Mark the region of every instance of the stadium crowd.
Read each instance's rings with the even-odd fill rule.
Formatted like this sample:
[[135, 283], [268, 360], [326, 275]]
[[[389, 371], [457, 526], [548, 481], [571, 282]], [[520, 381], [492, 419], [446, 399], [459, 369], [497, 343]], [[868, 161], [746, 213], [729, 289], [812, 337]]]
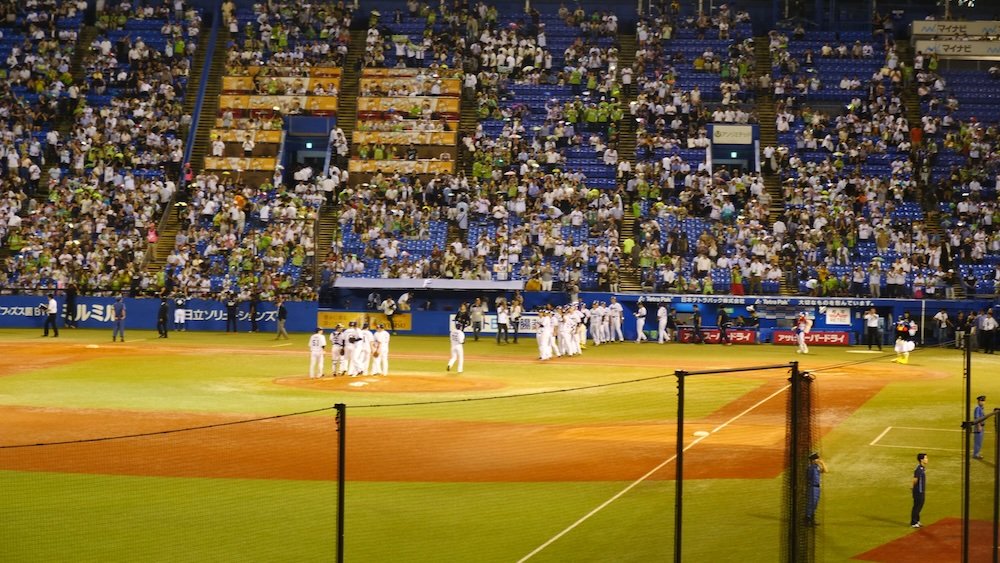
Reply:
[[[21, 10], [19, 33], [31, 38], [10, 51], [1, 109], [4, 119], [0, 237], [15, 252], [3, 274], [10, 285], [63, 285], [74, 279], [114, 289], [309, 293], [313, 281], [327, 286], [338, 276], [475, 279], [524, 279], [541, 290], [618, 289], [625, 268], [636, 270], [643, 287], [660, 291], [774, 293], [783, 277], [793, 290], [819, 296], [952, 297], [957, 286], [975, 294], [984, 276], [1000, 282], [1000, 232], [993, 227], [999, 183], [996, 119], [972, 117], [933, 55], [918, 54], [908, 66], [881, 28], [868, 38], [794, 29], [772, 31], [767, 37], [771, 68], [757, 68], [747, 15], [723, 6], [700, 18], [671, 3], [639, 22], [634, 64], [624, 65], [613, 14], [561, 8], [557, 14], [501, 14], [485, 3], [456, 7], [412, 2], [387, 18], [372, 12], [362, 65], [462, 68], [464, 98], [477, 104], [480, 123], [460, 142], [472, 170], [424, 176], [378, 171], [363, 183], [351, 183], [346, 170], [347, 138], [334, 136], [339, 168], [321, 172], [299, 168], [287, 182], [282, 171], [257, 186], [235, 175], [193, 174], [178, 212], [183, 224], [165, 270], [154, 276], [141, 271], [163, 209], [174, 198], [189, 118], [180, 107], [200, 26], [199, 12], [170, 2], [134, 11], [123, 1], [98, 18], [100, 32], [84, 58], [85, 79], [78, 84], [67, 71], [78, 30], [56, 26], [58, 17], [74, 15], [75, 3], [34, 3]], [[295, 67], [344, 64], [353, 10], [340, 4], [268, 3], [243, 14], [228, 2], [223, 16], [235, 35], [227, 56], [230, 74], [286, 72]], [[762, 149], [763, 174], [705, 162], [709, 123], [760, 124], [752, 102], [765, 93], [774, 99], [778, 144]], [[359, 131], [441, 130], [441, 116], [422, 115], [415, 119], [361, 120]], [[318, 249], [312, 235], [322, 205], [338, 204], [340, 232], [329, 249]], [[281, 127], [263, 116], [222, 115], [223, 126]], [[623, 126], [636, 125], [635, 160], [620, 154]], [[75, 122], [64, 140], [52, 126], [59, 109], [71, 109]], [[363, 94], [435, 94], [433, 80], [419, 91], [392, 85]], [[153, 45], [129, 28], [135, 20], [156, 21]], [[918, 124], [907, 121], [905, 99], [914, 95], [926, 110]], [[265, 94], [283, 83], [260, 78], [255, 86]], [[776, 193], [783, 198], [783, 214], [768, 217]], [[779, 192], [767, 191], [765, 176], [781, 178]], [[323, 277], [312, 281], [309, 266], [319, 260]], [[926, 208], [939, 215], [940, 232], [930, 223]], [[623, 230], [629, 215], [636, 217], [635, 231]], [[408, 147], [395, 158], [416, 156]], [[44, 186], [47, 199], [32, 199]]]

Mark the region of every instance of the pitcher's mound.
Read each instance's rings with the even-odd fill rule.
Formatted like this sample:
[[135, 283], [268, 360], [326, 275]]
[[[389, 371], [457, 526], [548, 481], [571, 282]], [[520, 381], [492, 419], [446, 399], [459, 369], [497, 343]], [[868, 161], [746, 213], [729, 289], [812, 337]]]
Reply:
[[461, 376], [439, 376], [395, 374], [388, 376], [364, 376], [352, 377], [344, 376], [310, 379], [306, 376], [278, 378], [273, 381], [278, 384], [323, 391], [344, 391], [389, 393], [396, 392], [447, 392], [493, 390], [505, 387], [504, 383], [492, 380], [472, 379]]

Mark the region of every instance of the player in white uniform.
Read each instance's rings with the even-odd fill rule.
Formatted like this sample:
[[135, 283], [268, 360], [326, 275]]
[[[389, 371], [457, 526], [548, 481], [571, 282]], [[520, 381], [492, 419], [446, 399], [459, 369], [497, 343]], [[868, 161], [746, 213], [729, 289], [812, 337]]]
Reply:
[[644, 332], [645, 323], [645, 319], [647, 312], [643, 303], [639, 301], [637, 310], [635, 314], [637, 335], [636, 343], [640, 343], [648, 339]]
[[571, 313], [568, 307], [563, 307], [560, 316], [560, 333], [558, 338], [560, 346], [560, 350], [562, 355], [572, 356], [576, 354], [575, 347], [575, 334], [576, 330]]
[[389, 368], [389, 349], [390, 333], [386, 331], [383, 324], [379, 324], [376, 331], [373, 336], [372, 366], [371, 371], [372, 375], [380, 375], [387, 376]]
[[809, 333], [812, 325], [805, 312], [801, 312], [797, 318], [795, 331], [796, 331], [798, 346], [797, 353], [804, 354], [808, 354], [809, 350], [804, 337]]
[[669, 340], [666, 329], [668, 313], [665, 305], [661, 304], [658, 308], [657, 312], [658, 332], [658, 343], [662, 344]]
[[350, 374], [353, 378], [358, 375], [366, 375], [370, 374], [370, 364], [372, 348], [374, 336], [365, 324], [358, 332], [350, 368]]
[[561, 331], [562, 320], [558, 310], [550, 311], [550, 317], [551, 327], [548, 333], [549, 337], [549, 346], [552, 354], [558, 357], [562, 356], [559, 345], [558, 337]]
[[333, 331], [329, 336], [331, 351], [332, 375], [335, 377], [344, 372], [346, 366], [346, 362], [344, 356], [344, 330], [342, 325], [338, 323]]
[[355, 321], [350, 321], [347, 329], [343, 331], [344, 350], [343, 357], [342, 373], [349, 376], [352, 372], [352, 368], [354, 351], [360, 338], [360, 332]]
[[587, 332], [587, 328], [589, 324], [591, 312], [587, 307], [585, 302], [579, 302], [579, 307], [576, 311], [576, 314], [579, 320], [578, 320], [576, 336], [578, 345], [581, 350], [586, 350]]
[[624, 313], [623, 306], [619, 303], [617, 301], [616, 297], [612, 296], [610, 304], [608, 306], [608, 310], [610, 314], [610, 323], [609, 340], [615, 340], [619, 342], [624, 342], [622, 327]]
[[457, 324], [450, 330], [449, 341], [450, 339], [451, 353], [450, 358], [447, 364], [446, 371], [450, 371], [453, 366], [457, 363], [457, 372], [462, 374], [464, 366], [464, 346], [465, 336], [463, 324]]
[[309, 338], [310, 359], [309, 378], [311, 379], [323, 377], [324, 371], [324, 362], [326, 339], [323, 333], [323, 328], [317, 327], [316, 332]]
[[539, 360], [549, 360], [552, 355], [550, 344], [552, 327], [552, 320], [548, 310], [543, 310], [539, 311], [537, 332], [536, 333], [536, 339], [539, 351]]

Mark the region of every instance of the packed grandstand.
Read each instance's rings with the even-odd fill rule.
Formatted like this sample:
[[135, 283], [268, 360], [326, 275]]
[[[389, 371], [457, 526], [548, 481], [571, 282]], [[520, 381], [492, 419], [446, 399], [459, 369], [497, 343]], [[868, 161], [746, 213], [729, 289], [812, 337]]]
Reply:
[[[819, 30], [795, 19], [757, 35], [750, 14], [735, 4], [721, 4], [700, 15], [696, 2], [652, 2], [646, 15], [623, 26], [615, 12], [544, 3], [524, 11], [501, 10], [487, 2], [428, 3], [409, 0], [390, 10], [327, 1], [237, 4], [227, 0], [216, 13], [178, 1], [109, 1], [99, 13], [85, 0], [4, 0], [0, 2], [0, 286], [5, 291], [41, 291], [75, 285], [86, 294], [287, 296], [315, 300], [343, 277], [523, 281], [525, 289], [563, 292], [644, 290], [668, 293], [904, 297], [995, 295], [1000, 276], [998, 110], [996, 89], [1000, 70], [991, 63], [945, 60], [916, 48], [887, 14], [862, 31]], [[720, 126], [752, 126], [757, 147], [751, 159], [723, 163], [712, 157], [713, 133]], [[296, 129], [309, 121], [320, 124], [319, 159], [295, 156]]]

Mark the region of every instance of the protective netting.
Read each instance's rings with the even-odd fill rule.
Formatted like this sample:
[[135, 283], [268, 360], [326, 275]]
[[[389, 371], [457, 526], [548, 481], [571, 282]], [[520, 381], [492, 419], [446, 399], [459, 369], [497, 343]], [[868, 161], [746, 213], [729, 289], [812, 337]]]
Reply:
[[[335, 548], [336, 506], [336, 432], [331, 408], [310, 413], [241, 421], [234, 417], [220, 424], [216, 415], [206, 427], [176, 430], [178, 417], [143, 422], [145, 426], [160, 424], [167, 431], [122, 437], [129, 427], [122, 420], [98, 411], [54, 414], [48, 421], [74, 440], [33, 446], [0, 448], [0, 540], [6, 561], [328, 561]], [[52, 428], [19, 427], [17, 444], [34, 444], [33, 431], [52, 437]]]
[[[417, 403], [347, 405], [343, 427], [346, 444], [345, 554], [350, 561], [561, 561], [581, 558], [662, 561], [674, 557], [678, 381], [673, 374], [589, 387]], [[337, 551], [338, 426], [333, 408], [246, 420], [238, 416], [96, 411], [56, 411], [9, 421], [0, 435], [0, 544], [12, 561], [174, 561], [329, 561]], [[787, 462], [789, 375], [775, 371], [688, 378], [685, 399], [685, 475], [683, 560], [703, 562], [724, 552], [744, 560], [778, 560], [784, 555], [786, 519], [782, 475]]]

